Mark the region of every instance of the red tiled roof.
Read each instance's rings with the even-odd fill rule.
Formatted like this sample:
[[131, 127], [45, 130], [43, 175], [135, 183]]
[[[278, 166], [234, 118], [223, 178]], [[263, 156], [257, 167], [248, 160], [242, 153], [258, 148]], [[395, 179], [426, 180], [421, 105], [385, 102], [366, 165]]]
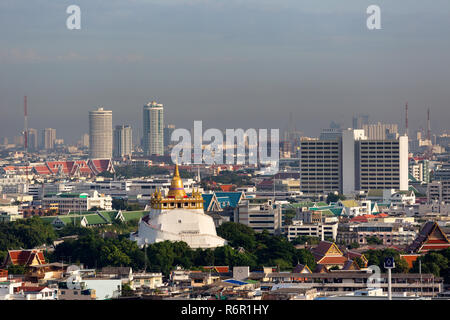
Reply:
[[234, 185], [230, 184], [226, 185], [220, 185], [220, 189], [225, 192], [233, 191], [233, 189]]
[[96, 175], [103, 172], [108, 171], [109, 171], [113, 172], [114, 170], [111, 162], [110, 159], [92, 159], [88, 161], [88, 165], [94, 174]]
[[[428, 221], [423, 227], [416, 238], [409, 246], [406, 251], [409, 252], [419, 252], [431, 250], [436, 250], [445, 249], [446, 247], [450, 247], [450, 242], [447, 237], [445, 233], [442, 231], [437, 223], [433, 221]], [[433, 247], [433, 244], [429, 245], [430, 241], [434, 241], [439, 240], [435, 238], [440, 238], [440, 241], [444, 241], [441, 245], [435, 244]]]
[[37, 174], [42, 175], [49, 175], [53, 173], [48, 169], [49, 168], [45, 165], [37, 165], [39, 166], [35, 166], [34, 169], [35, 170]]
[[36, 256], [40, 262], [40, 264], [46, 264], [45, 259], [42, 252], [38, 250], [9, 250], [8, 252], [10, 261], [14, 265], [25, 265], [25, 266], [30, 264]]
[[450, 247], [450, 244], [434, 245], [430, 245], [426, 244], [421, 248], [420, 252], [425, 252], [431, 250], [443, 250], [449, 247]]
[[339, 257], [334, 257], [326, 256], [324, 257], [318, 261], [317, 262], [321, 264], [326, 265], [332, 264], [335, 265], [335, 264], [340, 265], [340, 264], [344, 265], [347, 261], [348, 260], [347, 258], [343, 256]]
[[219, 273], [228, 273], [229, 271], [229, 267], [227, 266], [204, 266], [203, 268], [207, 270], [215, 270]]
[[19, 291], [27, 292], [39, 292], [48, 287], [42, 286], [35, 286], [37, 287], [31, 286], [21, 286], [19, 287], [14, 288], [14, 292], [21, 292]]

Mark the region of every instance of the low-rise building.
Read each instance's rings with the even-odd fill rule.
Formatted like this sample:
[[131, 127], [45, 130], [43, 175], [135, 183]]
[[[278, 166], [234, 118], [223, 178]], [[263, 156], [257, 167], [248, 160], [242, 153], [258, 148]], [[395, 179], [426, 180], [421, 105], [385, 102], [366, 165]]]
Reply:
[[337, 241], [341, 243], [350, 244], [355, 242], [361, 245], [367, 244], [367, 238], [375, 237], [382, 241], [383, 245], [389, 246], [398, 245], [408, 245], [413, 241], [417, 233], [412, 230], [408, 230], [404, 229], [403, 225], [394, 223], [372, 222], [367, 222], [365, 223], [358, 223], [340, 226], [337, 236]]
[[234, 211], [234, 221], [248, 226], [257, 232], [261, 232], [266, 229], [271, 234], [280, 234], [282, 226], [282, 206], [271, 199], [267, 198], [245, 198], [241, 203]]
[[319, 238], [323, 240], [326, 238], [332, 239], [335, 241], [337, 237], [338, 229], [338, 223], [331, 223], [327, 224], [323, 223], [315, 223], [307, 224], [300, 220], [293, 220], [292, 224], [287, 227], [287, 237], [289, 241], [291, 241], [300, 236], [310, 236]]
[[42, 204], [44, 209], [55, 210], [61, 214], [66, 214], [72, 212], [82, 212], [87, 211], [95, 207], [99, 208], [101, 210], [112, 210], [112, 200], [111, 196], [100, 194], [95, 190], [90, 192], [82, 193], [67, 193], [49, 194], [44, 196], [42, 200]]

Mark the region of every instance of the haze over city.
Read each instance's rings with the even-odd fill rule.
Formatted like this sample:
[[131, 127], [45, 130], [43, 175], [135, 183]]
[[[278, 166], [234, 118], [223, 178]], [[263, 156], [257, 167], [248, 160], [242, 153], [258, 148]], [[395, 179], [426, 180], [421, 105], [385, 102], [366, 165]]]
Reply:
[[[0, 3], [0, 109], [2, 113], [1, 137], [19, 135], [23, 127], [23, 96], [28, 95], [30, 128], [52, 127], [69, 143], [75, 143], [88, 129], [88, 112], [101, 105], [113, 112], [113, 124], [131, 124], [137, 138], [142, 126], [142, 105], [153, 99], [165, 105], [165, 123], [173, 123], [178, 127], [191, 128], [194, 120], [202, 120], [205, 127], [261, 127], [286, 129], [291, 111], [295, 127], [308, 135], [317, 135], [332, 120], [350, 128], [352, 114], [365, 113], [371, 115], [370, 121], [398, 122], [401, 131], [404, 123], [404, 104], [408, 101], [410, 129], [426, 128], [426, 108], [431, 107], [431, 126], [433, 130], [442, 130], [450, 120], [449, 63], [443, 63], [449, 57], [450, 5], [449, 1], [376, 1], [381, 8], [382, 30], [366, 29], [366, 8], [374, 1], [301, 1], [155, 1], [41, 1], [37, 2], [5, 0]], [[68, 30], [65, 23], [68, 16], [65, 9], [72, 4], [80, 5], [82, 15], [81, 30]]]

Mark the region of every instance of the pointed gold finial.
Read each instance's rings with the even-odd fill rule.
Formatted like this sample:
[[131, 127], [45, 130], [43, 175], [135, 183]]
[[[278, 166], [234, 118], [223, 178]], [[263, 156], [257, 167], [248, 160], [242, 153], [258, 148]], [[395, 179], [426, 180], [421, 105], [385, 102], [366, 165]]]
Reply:
[[186, 196], [182, 180], [179, 173], [178, 164], [176, 164], [175, 167], [174, 173], [169, 191], [168, 196], [174, 198], [185, 198]]

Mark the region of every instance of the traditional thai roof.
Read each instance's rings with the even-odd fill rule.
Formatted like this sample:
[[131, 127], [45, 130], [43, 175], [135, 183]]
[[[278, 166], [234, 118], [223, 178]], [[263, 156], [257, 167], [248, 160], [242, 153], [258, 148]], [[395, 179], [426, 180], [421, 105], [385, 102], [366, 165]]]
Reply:
[[148, 213], [145, 211], [122, 211], [122, 215], [126, 221], [138, 220], [145, 216]]
[[8, 255], [6, 259], [5, 266], [10, 264], [14, 265], [29, 266], [37, 264], [46, 264], [45, 258], [41, 250], [33, 249], [29, 250], [8, 250]]
[[293, 273], [312, 273], [310, 269], [307, 265], [305, 265], [298, 263], [294, 268], [292, 272]]
[[330, 272], [325, 265], [321, 264], [317, 264], [315, 269], [314, 272], [315, 273], [328, 273]]
[[364, 263], [366, 267], [368, 263], [368, 260], [363, 253], [355, 252], [356, 251], [347, 250], [345, 253], [346, 258], [350, 260], [354, 260], [359, 257]]
[[215, 192], [215, 196], [216, 194], [217, 198], [221, 198], [225, 199], [226, 198], [229, 204], [227, 205], [233, 208], [237, 207], [241, 200], [243, 196], [243, 192]]
[[339, 202], [345, 207], [358, 207], [361, 205], [355, 200], [340, 200]]
[[216, 192], [208, 194], [201, 194], [204, 201], [204, 206], [205, 211], [218, 211], [227, 207], [234, 208], [238, 206], [240, 202], [243, 197], [243, 192]]
[[342, 269], [343, 270], [360, 270], [360, 268], [359, 266], [355, 261], [351, 260], [347, 260], [344, 265]]
[[441, 229], [437, 223], [433, 221], [428, 221], [423, 227], [414, 241], [408, 246], [406, 250], [407, 252], [422, 253], [432, 250], [442, 250], [450, 247], [450, 242], [445, 233]]
[[325, 241], [321, 241], [318, 246], [313, 249], [312, 252], [315, 258], [316, 263], [320, 264], [329, 265], [343, 265], [348, 259], [344, 256], [342, 252], [334, 242]]
[[91, 170], [94, 175], [97, 175], [103, 172], [114, 172], [114, 168], [110, 159], [90, 159], [87, 164]]

